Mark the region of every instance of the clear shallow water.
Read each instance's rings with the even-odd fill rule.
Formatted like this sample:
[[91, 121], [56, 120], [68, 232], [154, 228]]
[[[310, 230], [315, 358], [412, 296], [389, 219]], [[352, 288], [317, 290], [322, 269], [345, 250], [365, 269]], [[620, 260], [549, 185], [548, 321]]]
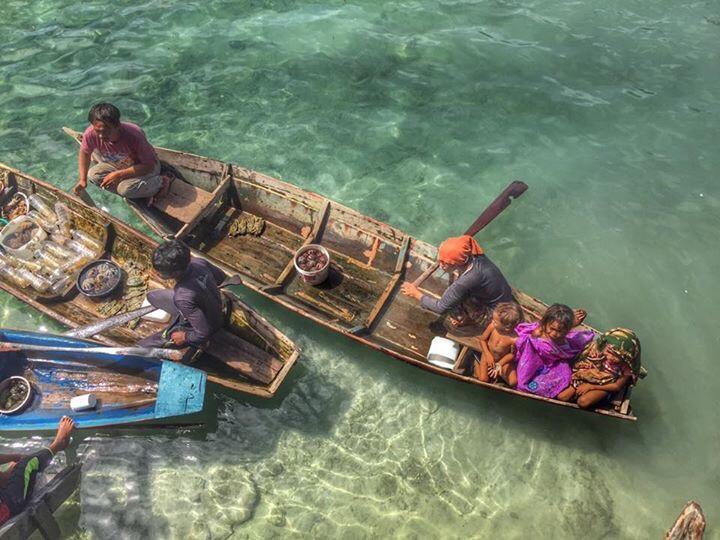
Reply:
[[[59, 131], [62, 124], [80, 128], [91, 102], [111, 99], [158, 144], [243, 164], [319, 192], [435, 243], [464, 229], [510, 179], [521, 178], [532, 189], [478, 238], [515, 285], [541, 298], [586, 307], [593, 326], [632, 326], [640, 334], [650, 375], [634, 393], [637, 426], [548, 407], [443, 380], [376, 354], [308, 323], [249, 293], [244, 296], [303, 345], [305, 355], [278, 398], [269, 402], [217, 396], [217, 421], [200, 434], [97, 434], [80, 444], [87, 461], [80, 500], [61, 511], [67, 533], [78, 536], [235, 538], [285, 536], [511, 537], [658, 538], [690, 497], [703, 503], [715, 539], [720, 512], [718, 450], [717, 336], [720, 204], [717, 142], [720, 113], [720, 10], [712, 2], [441, 2], [365, 3], [243, 2], [77, 2], [73, 1], [4, 2], [0, 23], [0, 160], [69, 189], [74, 180], [76, 147]], [[12, 298], [0, 296], [4, 324], [21, 328], [58, 327]], [[110, 211], [137, 224], [120, 203], [105, 196]]]

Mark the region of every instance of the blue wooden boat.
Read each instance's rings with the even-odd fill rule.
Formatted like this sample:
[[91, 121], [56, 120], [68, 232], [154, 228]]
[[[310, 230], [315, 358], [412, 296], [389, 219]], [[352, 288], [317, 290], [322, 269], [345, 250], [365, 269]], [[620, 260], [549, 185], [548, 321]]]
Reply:
[[[33, 385], [33, 397], [26, 408], [15, 414], [0, 414], [0, 432], [19, 431], [54, 430], [63, 415], [72, 416], [79, 428], [94, 428], [135, 424], [180, 424], [192, 421], [191, 416], [201, 412], [204, 406], [206, 374], [199, 370], [180, 364], [137, 355], [92, 352], [82, 350], [99, 347], [97, 343], [63, 336], [12, 330], [0, 330], [0, 341], [21, 346], [74, 349], [70, 351], [42, 350], [0, 352], [0, 380], [13, 376], [23, 376]], [[75, 413], [69, 405], [72, 397], [93, 393], [99, 401], [95, 409]]]

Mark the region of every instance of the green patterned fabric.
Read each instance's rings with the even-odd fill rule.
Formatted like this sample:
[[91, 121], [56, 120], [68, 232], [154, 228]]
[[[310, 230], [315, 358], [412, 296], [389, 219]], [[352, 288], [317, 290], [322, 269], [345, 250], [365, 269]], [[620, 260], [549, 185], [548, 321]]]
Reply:
[[600, 335], [596, 341], [597, 350], [601, 353], [610, 349], [631, 368], [634, 379], [645, 377], [646, 371], [642, 368], [641, 361], [641, 346], [636, 334], [631, 330], [624, 328], [614, 328]]

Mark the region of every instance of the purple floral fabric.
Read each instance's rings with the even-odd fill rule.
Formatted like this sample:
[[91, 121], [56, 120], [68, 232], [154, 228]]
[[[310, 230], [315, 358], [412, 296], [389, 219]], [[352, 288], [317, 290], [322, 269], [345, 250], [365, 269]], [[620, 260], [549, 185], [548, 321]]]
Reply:
[[541, 396], [553, 398], [570, 385], [572, 376], [571, 362], [585, 347], [594, 337], [594, 333], [590, 331], [570, 331], [562, 344], [558, 344], [548, 339], [533, 337], [532, 332], [538, 327], [540, 323], [523, 323], [516, 326], [516, 331], [519, 336], [516, 343], [516, 351], [518, 382], [518, 389]]

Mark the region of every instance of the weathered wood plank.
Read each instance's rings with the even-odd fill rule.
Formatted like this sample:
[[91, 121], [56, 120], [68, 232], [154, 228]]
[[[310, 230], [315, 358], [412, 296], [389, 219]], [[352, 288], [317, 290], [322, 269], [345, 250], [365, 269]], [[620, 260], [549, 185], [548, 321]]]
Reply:
[[368, 331], [372, 326], [381, 312], [387, 305], [403, 278], [411, 237], [407, 235], [400, 248], [393, 276], [383, 292], [378, 299], [375, 305], [362, 325], [354, 327], [351, 331], [354, 334], [361, 334]]
[[[318, 242], [322, 233], [323, 227], [327, 219], [331, 205], [327, 200], [322, 209], [318, 215], [311, 231], [299, 247], [303, 247]], [[263, 290], [272, 294], [276, 293], [283, 289], [289, 278], [295, 272], [294, 259], [294, 254], [273, 284], [263, 288]]]
[[233, 183], [232, 179], [227, 173], [227, 169], [228, 165], [226, 164], [223, 174], [223, 179], [216, 189], [212, 193], [210, 198], [202, 207], [199, 212], [188, 221], [184, 225], [175, 236], [178, 239], [182, 239], [202, 220], [218, 209], [218, 204], [225, 195], [228, 189], [232, 187]]
[[10, 520], [0, 527], [0, 540], [27, 540], [38, 527], [33, 517], [34, 509], [41, 504], [50, 514], [50, 518], [57, 524], [52, 516], [52, 512], [54, 512], [69, 498], [79, 485], [81, 473], [81, 466], [77, 464], [65, 468], [59, 473], [46, 485], [35, 492], [25, 511]]

